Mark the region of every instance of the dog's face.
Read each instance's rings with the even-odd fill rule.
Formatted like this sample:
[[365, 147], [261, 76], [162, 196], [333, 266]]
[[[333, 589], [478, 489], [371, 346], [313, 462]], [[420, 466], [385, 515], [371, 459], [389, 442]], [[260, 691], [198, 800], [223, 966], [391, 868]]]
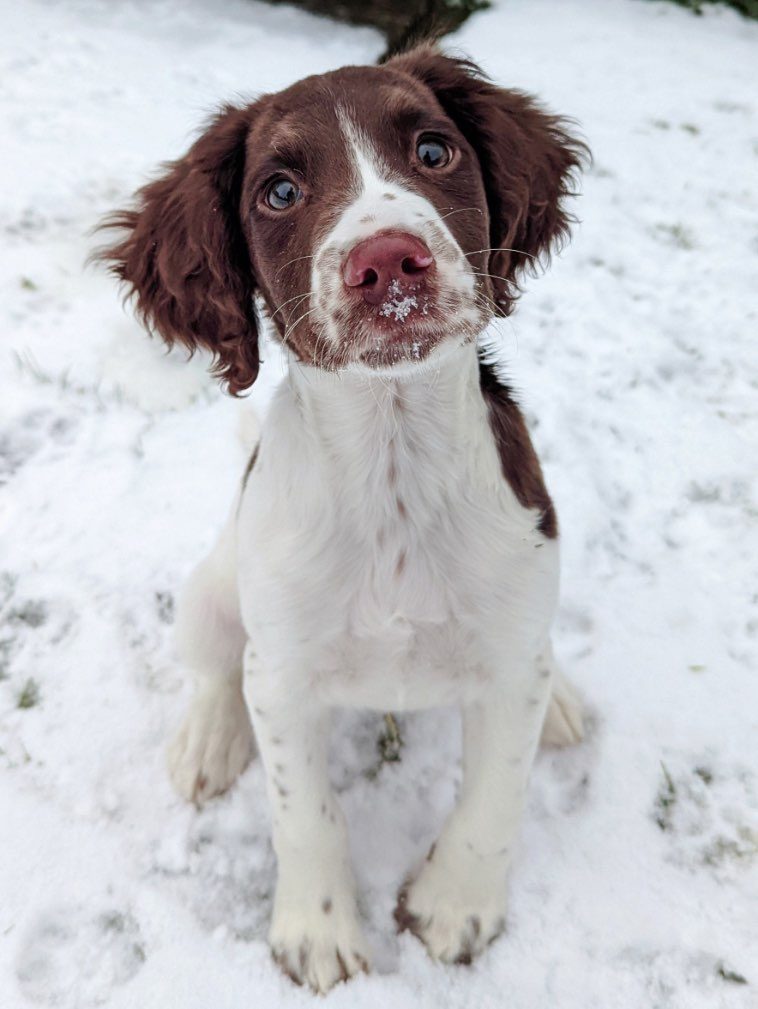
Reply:
[[185, 157], [141, 191], [139, 208], [116, 216], [111, 223], [128, 231], [124, 240], [102, 254], [137, 295], [139, 312], [170, 342], [208, 346], [218, 358], [217, 370], [235, 393], [251, 385], [259, 368], [254, 297], [260, 294], [280, 339], [299, 360], [324, 368], [402, 369], [412, 367], [447, 347], [474, 338], [493, 314], [508, 314], [516, 297], [519, 272], [546, 252], [567, 231], [568, 219], [561, 203], [584, 151], [557, 119], [544, 113], [525, 95], [493, 87], [472, 66], [423, 47], [379, 67], [349, 68], [308, 79], [246, 107], [224, 109]]
[[423, 360], [441, 341], [474, 337], [490, 313], [483, 291], [487, 259], [489, 217], [481, 170], [475, 152], [428, 87], [392, 68], [350, 68], [303, 81], [264, 103], [249, 134], [242, 208], [254, 272], [281, 336], [299, 358], [327, 367], [388, 367]]

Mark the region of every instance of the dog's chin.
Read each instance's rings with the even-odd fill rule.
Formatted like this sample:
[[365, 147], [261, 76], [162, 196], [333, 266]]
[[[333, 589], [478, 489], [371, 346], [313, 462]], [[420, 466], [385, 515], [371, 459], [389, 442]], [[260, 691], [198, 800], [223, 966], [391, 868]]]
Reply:
[[458, 305], [451, 311], [444, 312], [442, 307], [426, 300], [419, 306], [412, 306], [409, 310], [389, 312], [378, 310], [356, 312], [344, 328], [345, 335], [341, 341], [343, 369], [353, 372], [398, 376], [424, 370], [426, 366], [437, 364], [455, 349], [473, 340], [487, 322], [473, 304], [465, 310]]
[[422, 373], [431, 367], [435, 367], [458, 348], [473, 339], [475, 334], [471, 329], [426, 324], [422, 326], [409, 326], [388, 328], [382, 327], [381, 331], [367, 335], [361, 347], [356, 347], [346, 368], [353, 373], [391, 377], [402, 377]]

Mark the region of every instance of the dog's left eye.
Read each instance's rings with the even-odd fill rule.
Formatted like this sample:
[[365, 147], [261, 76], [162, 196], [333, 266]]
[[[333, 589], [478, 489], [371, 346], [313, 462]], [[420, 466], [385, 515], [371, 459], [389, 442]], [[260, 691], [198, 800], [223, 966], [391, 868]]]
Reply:
[[436, 169], [446, 167], [452, 159], [452, 152], [446, 143], [438, 137], [427, 135], [419, 138], [416, 147], [416, 152], [420, 162], [428, 168]]
[[294, 205], [300, 198], [302, 194], [300, 189], [291, 179], [282, 177], [273, 181], [266, 190], [265, 197], [266, 202], [269, 207], [276, 210], [284, 210]]

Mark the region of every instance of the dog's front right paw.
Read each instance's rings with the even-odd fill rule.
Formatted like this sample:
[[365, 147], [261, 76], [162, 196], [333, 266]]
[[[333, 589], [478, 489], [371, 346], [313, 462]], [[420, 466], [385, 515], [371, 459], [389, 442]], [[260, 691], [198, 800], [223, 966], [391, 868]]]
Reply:
[[368, 972], [370, 968], [370, 954], [352, 901], [342, 902], [324, 898], [317, 909], [297, 904], [275, 909], [269, 939], [273, 957], [282, 970], [297, 984], [306, 984], [316, 993], [324, 994], [341, 981], [346, 981], [360, 972]]
[[225, 687], [197, 695], [193, 702], [185, 721], [170, 747], [168, 754], [169, 773], [175, 788], [184, 798], [199, 805], [228, 789], [248, 764], [254, 751], [254, 736], [246, 704], [241, 692]]
[[[468, 964], [502, 933], [505, 927], [506, 877], [502, 863], [495, 871], [465, 849], [447, 858], [440, 854], [438, 842], [417, 877], [401, 889], [394, 915], [399, 931], [409, 931], [422, 941], [433, 958], [446, 963]], [[497, 862], [504, 863], [502, 858], [496, 857]]]

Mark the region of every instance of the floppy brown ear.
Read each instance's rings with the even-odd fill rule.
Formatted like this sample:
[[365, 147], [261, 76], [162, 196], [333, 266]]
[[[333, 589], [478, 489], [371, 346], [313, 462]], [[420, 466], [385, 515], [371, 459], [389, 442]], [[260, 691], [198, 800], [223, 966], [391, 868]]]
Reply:
[[569, 121], [545, 112], [530, 96], [521, 92], [495, 87], [471, 61], [444, 56], [431, 46], [424, 46], [394, 59], [386, 65], [409, 74], [427, 85], [478, 155], [490, 212], [490, 245], [493, 249], [488, 272], [499, 279], [493, 279], [496, 303], [502, 315], [509, 314], [517, 297], [519, 280], [525, 268], [533, 268], [566, 238], [574, 219], [564, 206], [564, 198], [572, 194], [575, 175], [589, 157], [588, 147], [569, 132]]
[[245, 159], [245, 142], [252, 119], [252, 110], [225, 106], [183, 158], [167, 165], [165, 174], [138, 191], [136, 208], [113, 214], [102, 226], [126, 232], [115, 245], [97, 252], [96, 258], [110, 263], [110, 270], [125, 283], [136, 300], [137, 313], [148, 328], [156, 329], [169, 345], [180, 343], [193, 352], [200, 346], [211, 351], [215, 358], [214, 371], [235, 395], [251, 385], [257, 376], [259, 362], [254, 297], [255, 283], [240, 217], [240, 197]]

